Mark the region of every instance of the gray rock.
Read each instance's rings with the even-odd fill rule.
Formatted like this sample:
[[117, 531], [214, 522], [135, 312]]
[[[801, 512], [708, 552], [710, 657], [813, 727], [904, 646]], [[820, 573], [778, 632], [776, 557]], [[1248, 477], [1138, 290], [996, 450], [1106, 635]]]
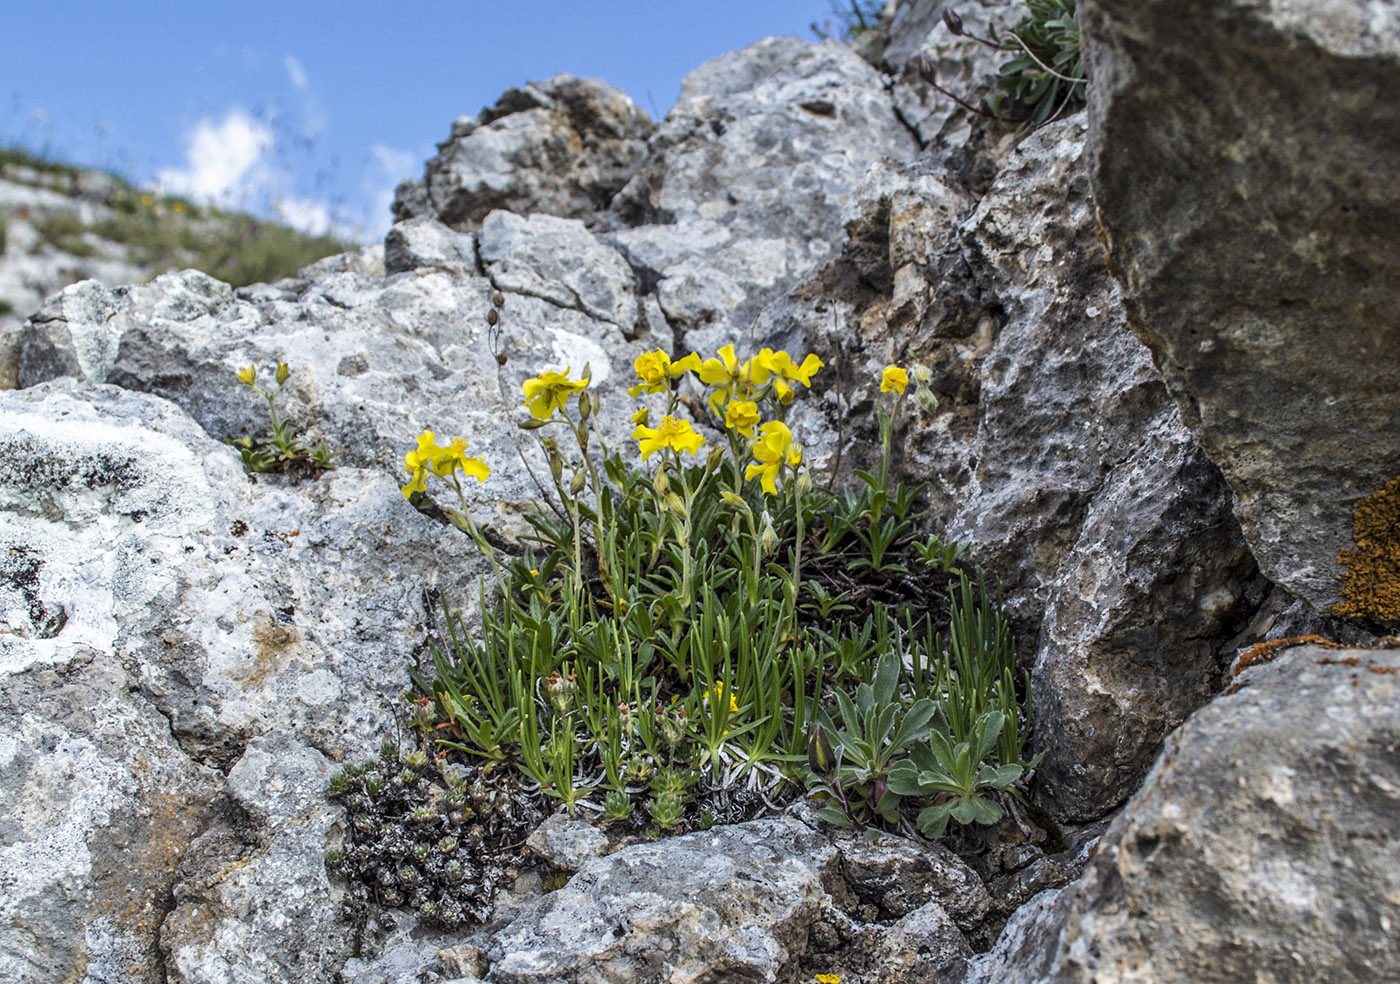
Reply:
[[[155, 984], [164, 980], [157, 936], [185, 847], [204, 825], [218, 787], [218, 774], [190, 760], [171, 736], [169, 722], [136, 691], [136, 683], [118, 657], [77, 641], [24, 637], [15, 624], [15, 601], [32, 612], [55, 603], [36, 580], [49, 556], [8, 510], [0, 512], [0, 604], [12, 631], [0, 632], [0, 805], [0, 979], [25, 984], [87, 979], [126, 984]], [[51, 532], [72, 537], [75, 531], [58, 523]], [[11, 591], [30, 585], [29, 597], [16, 599]]]
[[939, 968], [950, 961], [972, 956], [972, 949], [954, 921], [938, 902], [929, 902], [900, 919], [887, 932], [881, 946], [882, 953], [873, 976], [874, 984], [922, 984], [929, 981]]
[[1073, 891], [1062, 889], [1042, 892], [1018, 909], [1008, 921], [992, 950], [968, 959], [953, 959], [941, 966], [931, 980], [938, 984], [1026, 984], [1043, 981], [1053, 965]]
[[875, 844], [854, 833], [836, 836], [835, 842], [840, 851], [842, 876], [861, 903], [875, 906], [881, 919], [899, 919], [931, 903], [947, 913], [963, 931], [971, 931], [981, 924], [991, 905], [990, 897], [975, 872], [949, 850], [935, 843], [916, 843], [904, 838], [883, 835]]
[[528, 838], [527, 845], [541, 860], [555, 867], [572, 871], [579, 869], [588, 859], [604, 855], [609, 843], [609, 837], [596, 827], [581, 818], [571, 817], [564, 813], [554, 813], [545, 819]]
[[475, 241], [471, 235], [458, 232], [433, 219], [423, 216], [395, 223], [384, 239], [384, 266], [388, 275], [424, 268], [430, 268], [461, 277], [470, 277], [477, 269]]
[[1400, 806], [1400, 768], [1393, 751], [1400, 739], [1400, 653], [1393, 649], [1342, 651], [1304, 646], [1242, 674], [1238, 691], [1208, 704], [1169, 738], [1157, 765], [1100, 843], [1087, 874], [1052, 903], [1018, 912], [1019, 932], [1007, 931], [992, 956], [978, 959], [986, 971], [953, 980], [1040, 982], [1188, 981], [1212, 984], [1246, 979], [1388, 981], [1400, 975], [1400, 956], [1393, 945], [1394, 927], [1400, 924], [1400, 876], [1394, 818]]
[[1400, 339], [1393, 314], [1400, 302], [1400, 255], [1391, 232], [1400, 224], [1400, 108], [1384, 94], [1400, 83], [1400, 13], [1391, 5], [1355, 2], [1297, 5], [1226, 2], [1193, 12], [1124, 0], [1095, 0], [1082, 5], [1083, 28], [1093, 86], [1090, 167], [1100, 223], [1135, 331], [1150, 348], [1187, 425], [1221, 468], [1235, 493], [1235, 511], [1264, 574], [1320, 611], [1339, 598], [1338, 551], [1352, 543], [1352, 504], [1400, 474]]
[[473, 119], [459, 119], [448, 140], [439, 145], [439, 154], [427, 162], [422, 186], [407, 182], [398, 189], [394, 207], [397, 218], [428, 215], [458, 230], [473, 230], [494, 208], [593, 220], [633, 175], [642, 158], [652, 123], [626, 95], [598, 80], [559, 75], [550, 80], [507, 91], [496, 104]]
[[540, 214], [525, 218], [500, 210], [487, 215], [478, 234], [482, 262], [491, 281], [500, 290], [539, 298], [561, 307], [578, 310], [592, 318], [616, 325], [629, 339], [635, 335], [638, 316], [635, 277], [623, 256], [591, 235], [581, 221]]
[[[253, 740], [228, 776], [227, 791], [251, 823], [248, 829], [238, 822], [206, 830], [192, 846], [173, 891], [175, 905], [161, 929], [167, 979], [178, 984], [230, 984], [255, 979], [317, 984], [330, 978], [354, 949], [351, 930], [340, 918], [337, 890], [329, 881], [324, 862], [328, 834], [342, 811], [325, 800], [324, 789], [332, 767], [318, 752], [297, 743], [284, 732]], [[230, 857], [225, 847], [236, 837], [244, 841], [240, 856]]]
[[586, 862], [567, 886], [544, 897], [495, 936], [486, 953], [491, 962], [490, 980], [503, 984], [534, 982], [629, 982], [772, 981], [786, 962], [804, 949], [807, 927], [817, 919], [826, 893], [823, 884], [836, 871], [837, 853], [824, 839], [796, 820], [779, 818], [684, 835], [660, 843], [635, 846]]
[[[985, 191], [1015, 143], [1015, 127], [966, 110], [953, 99], [933, 89], [920, 76], [919, 57], [927, 53], [938, 84], [972, 106], [983, 108], [985, 99], [995, 93], [999, 66], [1010, 57], [968, 37], [951, 34], [943, 23], [941, 13], [945, 4], [935, 0], [912, 0], [899, 4], [889, 28], [885, 59], [896, 80], [893, 89], [894, 102], [902, 120], [915, 132], [926, 150], [945, 171], [945, 180], [978, 194]], [[968, 31], [986, 39], [994, 29], [1000, 33], [1015, 26], [1026, 9], [1018, 0], [967, 0], [953, 5]]]
[[684, 331], [714, 325], [736, 339], [767, 302], [781, 296], [831, 255], [843, 207], [868, 167], [885, 157], [908, 161], [917, 153], [917, 144], [896, 118], [879, 74], [844, 45], [831, 41], [814, 45], [791, 38], [771, 38], [706, 63], [686, 77], [679, 101], [651, 138], [646, 162], [611, 206], [615, 219], [628, 227], [615, 235], [633, 265], [660, 279], [656, 292], [668, 319]]

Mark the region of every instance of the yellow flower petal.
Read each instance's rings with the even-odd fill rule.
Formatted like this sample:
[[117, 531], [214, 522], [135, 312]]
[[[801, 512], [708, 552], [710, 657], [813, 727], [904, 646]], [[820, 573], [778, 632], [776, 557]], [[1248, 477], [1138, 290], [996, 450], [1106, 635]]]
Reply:
[[883, 371], [880, 392], [894, 392], [898, 394], [903, 394], [908, 384], [908, 372], [904, 369], [890, 364]]

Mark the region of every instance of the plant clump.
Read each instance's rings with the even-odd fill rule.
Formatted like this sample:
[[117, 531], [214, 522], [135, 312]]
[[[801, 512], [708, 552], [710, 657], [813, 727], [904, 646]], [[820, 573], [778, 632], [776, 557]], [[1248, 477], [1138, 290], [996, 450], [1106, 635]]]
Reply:
[[1343, 549], [1336, 559], [1343, 568], [1341, 593], [1343, 601], [1334, 606], [1334, 614], [1345, 617], [1370, 619], [1376, 622], [1394, 624], [1400, 623], [1400, 475], [1378, 491], [1358, 501], [1354, 508], [1354, 531], [1355, 549]]
[[[636, 837], [676, 833], [777, 811], [804, 792], [822, 802], [822, 816], [842, 826], [938, 836], [949, 822], [992, 824], [1034, 763], [1023, 758], [1029, 698], [995, 594], [960, 562], [962, 546], [919, 534], [921, 486], [908, 486], [890, 476], [890, 444], [903, 415], [935, 410], [928, 368], [890, 366], [878, 377], [881, 461], [851, 489], [836, 491], [817, 483], [787, 413], [824, 367], [821, 358], [765, 349], [746, 358], [727, 345], [710, 357], [649, 352], [636, 359], [629, 449], [610, 448], [598, 422], [606, 410], [586, 367], [547, 370], [523, 382], [518, 430], [538, 440], [537, 456], [518, 450], [543, 495], [528, 519], [534, 534], [518, 556], [499, 552], [472, 518], [463, 477], [487, 481], [491, 470], [458, 439], [445, 444], [426, 431], [406, 454], [404, 495], [417, 507], [437, 511], [470, 537], [492, 566], [495, 590], [482, 587], [480, 626], [471, 626], [445, 604], [431, 675], [413, 673], [416, 694], [408, 718], [422, 754], [473, 771], [522, 817], [562, 809]], [[355, 878], [389, 878], [400, 859], [372, 863], [376, 851], [403, 845], [356, 841], [365, 850]], [[483, 862], [510, 848], [488, 836], [472, 846]], [[496, 344], [504, 298], [496, 293], [488, 321]], [[334, 794], [367, 794], [354, 774]], [[398, 883], [378, 901], [413, 901]], [[457, 500], [453, 507], [431, 500], [443, 488]], [[411, 820], [424, 803], [402, 800]]]
[[370, 903], [392, 907], [407, 906], [428, 922], [449, 928], [488, 917], [497, 889], [511, 884], [525, 860], [518, 847], [544, 816], [528, 799], [514, 795], [486, 769], [447, 764], [445, 755], [431, 757], [420, 749], [401, 749], [392, 742], [385, 742], [378, 760], [345, 766], [331, 780], [329, 794], [346, 808], [346, 840], [327, 854], [327, 865], [351, 883], [344, 904], [352, 922], [362, 922]]
[[290, 376], [290, 368], [285, 362], [279, 362], [274, 374], [277, 389], [265, 390], [258, 385], [256, 366], [250, 365], [236, 373], [238, 381], [249, 388], [267, 403], [272, 433], [269, 439], [257, 441], [248, 435], [231, 442], [238, 449], [247, 470], [252, 473], [286, 473], [296, 478], [316, 476], [335, 467], [333, 461], [336, 454], [322, 441], [309, 448], [298, 439], [291, 421], [277, 412], [276, 401]]
[[1026, 12], [1013, 28], [998, 32], [994, 24], [989, 27], [990, 37], [982, 37], [968, 30], [953, 7], [943, 7], [943, 21], [949, 32], [1011, 55], [999, 68], [996, 91], [979, 108], [939, 85], [932, 60], [926, 53], [920, 57], [919, 72], [925, 82], [969, 111], [998, 120], [1018, 123], [1018, 133], [1039, 127], [1085, 106], [1088, 81], [1085, 69], [1075, 0], [1025, 0]]

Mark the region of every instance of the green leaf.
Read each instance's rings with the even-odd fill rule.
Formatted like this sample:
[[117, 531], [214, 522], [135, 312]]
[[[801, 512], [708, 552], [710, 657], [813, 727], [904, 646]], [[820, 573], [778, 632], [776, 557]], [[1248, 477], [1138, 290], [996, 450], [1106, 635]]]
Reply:
[[951, 804], [945, 803], [926, 808], [919, 813], [916, 823], [921, 833], [931, 839], [941, 837], [946, 830], [951, 808]]

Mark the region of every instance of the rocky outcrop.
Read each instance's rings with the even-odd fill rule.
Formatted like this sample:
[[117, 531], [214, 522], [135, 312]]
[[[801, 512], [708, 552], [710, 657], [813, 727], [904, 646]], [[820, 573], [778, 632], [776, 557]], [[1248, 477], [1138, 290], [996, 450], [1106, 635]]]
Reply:
[[1400, 768], [1392, 751], [1400, 740], [1400, 653], [1395, 650], [1338, 650], [1307, 646], [1290, 650], [1273, 663], [1249, 669], [1237, 681], [1237, 692], [1210, 703], [1168, 739], [1159, 763], [1098, 845], [1093, 863], [1080, 882], [1021, 911], [995, 950], [945, 978], [967, 984], [998, 979], [1030, 984], [1065, 982], [1191, 981], [1197, 984], [1227, 984], [1246, 979], [1387, 981], [1400, 974], [1392, 933], [1400, 920], [1400, 870], [1393, 819], [1400, 806]]
[[1264, 574], [1321, 612], [1338, 600], [1338, 552], [1352, 545], [1352, 506], [1400, 474], [1400, 325], [1400, 257], [1393, 232], [1400, 220], [1400, 110], [1384, 94], [1400, 83], [1400, 15], [1384, 4], [1340, 3], [1298, 6], [1227, 1], [1194, 11], [1122, 0], [1086, 0], [1082, 7], [1087, 55], [1093, 78], [1091, 172], [1103, 235], [1136, 331], [1148, 346], [1189, 427], [1223, 471], [1234, 492], [1236, 513]]
[[424, 179], [405, 182], [397, 191], [392, 210], [399, 220], [427, 215], [461, 231], [475, 229], [492, 209], [506, 209], [520, 214], [538, 212], [565, 218], [594, 218], [628, 181], [642, 160], [652, 122], [624, 93], [597, 80], [559, 74], [549, 81], [509, 90], [493, 105], [473, 117], [458, 117], [436, 156], [427, 162]]

